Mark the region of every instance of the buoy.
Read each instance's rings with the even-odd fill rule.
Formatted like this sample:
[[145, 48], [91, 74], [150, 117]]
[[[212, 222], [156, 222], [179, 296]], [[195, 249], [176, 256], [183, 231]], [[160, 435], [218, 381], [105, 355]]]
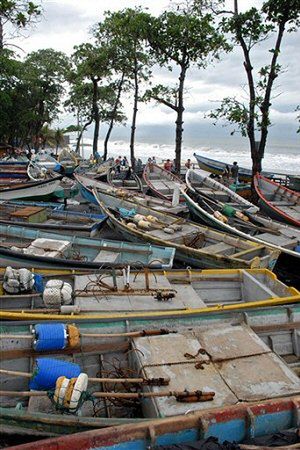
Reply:
[[34, 371], [33, 376], [29, 384], [30, 389], [41, 390], [47, 390], [52, 389], [55, 387], [57, 379], [61, 376], [65, 376], [69, 378], [73, 378], [78, 376], [81, 372], [80, 366], [76, 364], [66, 361], [56, 359], [48, 358], [37, 358], [36, 363], [36, 367]]
[[132, 218], [132, 220], [136, 223], [137, 223], [142, 220], [146, 220], [146, 217], [143, 215], [139, 214], [135, 214]]
[[214, 211], [213, 215], [219, 220], [223, 222], [223, 223], [227, 223], [228, 221], [227, 217], [223, 216], [219, 211]]
[[54, 323], [52, 324], [37, 324], [34, 329], [35, 341], [34, 339], [33, 346], [34, 350], [38, 351], [61, 350], [65, 348], [68, 342], [67, 337], [67, 331], [65, 325], [60, 323]]
[[83, 393], [87, 392], [88, 382], [88, 375], [84, 373], [80, 373], [77, 377], [74, 377], [70, 379], [64, 376], [59, 377], [56, 381], [55, 390], [53, 399], [54, 403], [65, 408], [71, 412], [75, 412], [78, 410], [78, 406], [80, 406], [80, 401]]
[[237, 211], [236, 210], [236, 209], [229, 205], [225, 204], [222, 209], [222, 214], [223, 214], [227, 217], [233, 217], [235, 216]]
[[79, 314], [81, 311], [79, 306], [77, 305], [61, 305], [60, 310], [62, 314]]
[[149, 230], [151, 226], [151, 223], [147, 221], [144, 220], [140, 220], [137, 225], [139, 226], [137, 227], [147, 230]]
[[247, 222], [249, 221], [249, 219], [246, 215], [239, 211], [236, 211], [235, 214], [235, 216], [244, 221]]
[[159, 222], [158, 218], [154, 216], [150, 215], [148, 215], [147, 217], [146, 215], [146, 219], [150, 222], [156, 223]]
[[182, 230], [182, 226], [177, 224], [173, 224], [169, 226], [176, 231], [180, 231]]
[[63, 405], [63, 403], [66, 391], [69, 384], [69, 379], [64, 376], [62, 376], [57, 379], [56, 384], [55, 391], [53, 399], [55, 403], [59, 405]]
[[75, 325], [68, 325], [67, 328], [68, 342], [68, 346], [71, 348], [73, 348], [79, 345], [80, 343], [80, 333], [78, 329]]
[[128, 225], [127, 226], [132, 229], [135, 230], [137, 229], [137, 225], [135, 223], [130, 222], [126, 224]]
[[175, 232], [176, 231], [172, 228], [167, 227], [163, 228], [163, 231], [168, 234], [174, 234]]

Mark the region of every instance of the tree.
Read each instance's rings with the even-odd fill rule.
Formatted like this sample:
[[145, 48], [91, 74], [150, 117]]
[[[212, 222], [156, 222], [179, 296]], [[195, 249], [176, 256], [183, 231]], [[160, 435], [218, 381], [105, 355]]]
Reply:
[[178, 7], [176, 12], [172, 11], [165, 12], [157, 18], [152, 18], [148, 31], [148, 39], [154, 55], [161, 66], [173, 63], [178, 67], [179, 71], [178, 86], [172, 89], [161, 85], [155, 86], [152, 90], [148, 90], [145, 97], [148, 101], [151, 97], [158, 102], [163, 104], [176, 112], [175, 165], [175, 171], [180, 174], [183, 125], [184, 101], [184, 90], [187, 73], [189, 68], [193, 65], [199, 68], [205, 68], [214, 58], [219, 58], [219, 54], [221, 50], [229, 50], [229, 46], [226, 43], [222, 34], [215, 29], [212, 15], [207, 12], [202, 8], [196, 8], [193, 4], [183, 8]]
[[134, 148], [138, 107], [140, 96], [140, 86], [142, 82], [148, 80], [150, 76], [150, 72], [151, 60], [145, 46], [150, 16], [139, 8], [133, 9], [129, 8], [116, 12], [108, 12], [103, 23], [98, 24], [94, 31], [95, 36], [99, 42], [103, 41], [108, 42], [114, 52], [112, 67], [116, 73], [121, 73], [122, 85], [125, 78], [131, 82], [134, 93], [133, 104], [133, 111], [131, 124], [130, 147], [130, 152], [131, 164], [134, 170], [135, 164]]
[[64, 84], [69, 68], [68, 58], [64, 53], [50, 49], [44, 49], [30, 53], [25, 60], [24, 65], [26, 68], [26, 72], [24, 75], [24, 79], [27, 84], [28, 89], [28, 93], [31, 97], [31, 101], [33, 102], [32, 117], [28, 134], [35, 139], [35, 146], [38, 150], [39, 134], [45, 124], [51, 124], [52, 121], [57, 118], [60, 110], [62, 96], [65, 92], [65, 88]]
[[[271, 124], [270, 117], [270, 108], [272, 104], [272, 93], [275, 81], [283, 70], [278, 61], [280, 55], [283, 37], [286, 31], [293, 32], [299, 24], [300, 12], [300, 0], [269, 0], [264, 2], [260, 10], [253, 7], [241, 14], [238, 9], [238, 0], [234, 0], [234, 11], [230, 12], [230, 17], [223, 18], [223, 30], [232, 34], [233, 42], [241, 48], [244, 59], [243, 65], [246, 73], [248, 93], [249, 97], [246, 103], [236, 98], [225, 98], [218, 109], [209, 115], [215, 119], [224, 118], [230, 123], [237, 125], [240, 132], [249, 139], [252, 162], [252, 171], [253, 175], [262, 170], [262, 161], [266, 145], [269, 128]], [[254, 72], [254, 48], [269, 37], [271, 33], [274, 38], [274, 44], [269, 51], [271, 55], [269, 64], [257, 69], [257, 81]]]
[[[93, 152], [94, 156], [98, 150], [98, 144], [101, 116], [99, 104], [99, 95], [101, 84], [109, 77], [111, 72], [110, 63], [111, 57], [110, 48], [107, 44], [98, 46], [90, 43], [85, 43], [75, 48], [75, 52], [72, 56], [73, 62], [76, 68], [73, 72], [72, 80], [73, 84], [73, 94], [71, 91], [71, 108], [82, 105], [87, 121], [83, 127], [82, 132], [94, 121]], [[75, 90], [81, 95], [77, 101], [74, 97]], [[79, 150], [79, 142], [77, 146]]]
[[64, 91], [64, 72], [66, 68], [67, 62], [66, 56], [62, 53], [50, 49], [42, 50], [29, 54], [24, 61], [15, 60], [11, 53], [5, 49], [0, 56], [0, 64], [3, 69], [0, 79], [0, 99], [1, 103], [0, 116], [0, 139], [12, 145], [17, 145], [21, 146], [34, 141], [37, 149], [39, 145], [41, 131], [44, 125], [49, 124], [57, 117], [61, 101], [61, 97]]
[[5, 25], [8, 24], [16, 30], [20, 30], [25, 28], [29, 24], [35, 21], [39, 17], [41, 13], [41, 9], [38, 5], [31, 1], [25, 0], [0, 0], [0, 52], [3, 51], [5, 45], [4, 36], [5, 36], [4, 29]]

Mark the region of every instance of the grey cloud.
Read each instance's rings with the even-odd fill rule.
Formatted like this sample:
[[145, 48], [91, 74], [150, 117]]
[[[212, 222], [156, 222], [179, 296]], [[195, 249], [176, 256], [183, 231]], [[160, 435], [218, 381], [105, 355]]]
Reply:
[[61, 2], [45, 2], [44, 4], [43, 17], [39, 25], [36, 30], [36, 33], [49, 35], [53, 34], [76, 33], [80, 29], [87, 29], [94, 23], [101, 19], [101, 16], [93, 15], [93, 16], [85, 14], [81, 8], [75, 5], [68, 4], [64, 4]]

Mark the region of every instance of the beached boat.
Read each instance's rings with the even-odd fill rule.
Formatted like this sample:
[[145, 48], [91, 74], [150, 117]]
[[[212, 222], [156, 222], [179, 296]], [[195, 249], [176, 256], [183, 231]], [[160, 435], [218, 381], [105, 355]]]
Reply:
[[18, 226], [0, 225], [0, 266], [27, 267], [89, 269], [98, 269], [102, 267], [117, 267], [126, 264], [131, 264], [134, 266], [146, 266], [171, 268], [173, 263], [174, 249], [170, 248], [136, 244], [102, 239], [94, 239], [77, 237], [69, 234], [57, 234]]
[[47, 169], [39, 166], [33, 163], [34, 162], [29, 162], [28, 166], [27, 167], [27, 171], [28, 179], [32, 181], [39, 181], [47, 179], [53, 178], [52, 173], [47, 171]]
[[179, 177], [157, 165], [152, 163], [149, 163], [145, 166], [143, 174], [143, 178], [149, 189], [157, 196], [169, 201], [173, 201], [174, 192], [175, 190], [175, 196], [177, 192], [178, 194], [179, 200], [182, 201], [184, 200], [179, 196], [178, 187], [180, 185], [184, 185], [184, 184]]
[[[295, 427], [299, 427], [299, 395], [275, 400], [242, 404], [217, 410], [203, 411], [170, 419], [151, 420], [138, 424], [121, 425], [101, 430], [95, 430], [78, 433], [76, 428], [73, 435], [56, 437], [20, 445], [16, 447], [9, 447], [13, 450], [71, 450], [121, 450], [128, 449], [149, 450], [149, 441], [157, 450], [162, 449], [176, 450], [190, 448], [199, 448], [209, 438], [205, 443], [217, 447], [218, 438], [220, 445], [225, 440], [227, 449], [232, 441], [237, 449], [237, 443], [247, 442], [251, 445], [238, 446], [242, 450], [253, 450], [266, 449], [270, 450], [274, 447], [265, 446], [264, 443], [280, 441], [280, 434], [284, 445], [278, 448], [289, 450], [295, 449], [297, 444], [291, 445], [285, 444], [294, 437], [293, 443], [298, 441]], [[22, 421], [23, 412], [16, 412], [15, 418]], [[40, 422], [44, 418], [44, 422], [49, 423], [48, 415], [41, 414]], [[10, 416], [6, 413], [4, 417], [13, 420], [13, 411]]]
[[118, 170], [118, 168], [114, 166], [109, 169], [107, 173], [107, 181], [110, 186], [117, 188], [124, 188], [131, 191], [143, 192], [143, 185], [141, 180], [132, 170], [129, 166], [124, 166], [126, 167], [120, 166]]
[[[168, 272], [143, 270], [130, 272], [127, 268], [125, 277], [122, 270], [103, 270], [99, 273], [60, 270], [55, 271], [32, 269], [25, 273], [23, 268], [21, 272], [2, 268], [0, 272], [0, 281], [4, 291], [0, 296], [0, 310], [5, 314], [18, 313], [18, 319], [22, 320], [24, 314], [33, 314], [30, 319], [34, 320], [35, 314], [47, 320], [60, 319], [62, 314], [76, 313], [77, 320], [86, 320], [92, 317], [100, 319], [108, 315], [112, 319], [112, 315], [148, 319], [154, 313], [158, 320], [168, 317], [178, 318], [188, 311], [189, 317], [203, 316], [203, 322], [208, 314], [215, 315], [214, 322], [219, 323], [235, 320], [237, 313], [283, 305], [292, 305], [300, 302], [300, 294], [297, 289], [288, 287], [277, 279], [274, 274], [266, 269], [236, 270], [210, 270], [196, 271], [172, 270]], [[69, 287], [69, 296], [66, 303], [63, 293], [65, 282]], [[10, 283], [10, 279], [19, 280], [21, 275], [23, 281], [18, 287], [16, 282]], [[219, 312], [227, 313], [226, 318], [217, 316]], [[38, 292], [38, 287], [43, 284], [43, 292]], [[52, 289], [50, 300], [47, 285]], [[35, 279], [36, 274], [41, 274], [42, 278]], [[105, 285], [100, 282], [105, 278]], [[266, 316], [265, 323], [270, 322]], [[285, 322], [287, 316], [283, 314]], [[295, 311], [294, 319], [297, 320]], [[56, 286], [54, 292], [52, 286]]]
[[[201, 222], [220, 230], [235, 234], [258, 243], [263, 243], [279, 250], [299, 260], [300, 256], [299, 246], [300, 238], [300, 230], [273, 220], [266, 217], [260, 213], [259, 208], [243, 198], [234, 193], [216, 180], [211, 179], [204, 171], [198, 170], [189, 170], [186, 177], [186, 183], [189, 190], [182, 192], [193, 218]], [[298, 264], [296, 259], [293, 264]]]
[[93, 193], [93, 187], [104, 193], [107, 192], [118, 197], [127, 198], [134, 202], [154, 209], [163, 212], [167, 212], [170, 214], [184, 214], [188, 211], [186, 205], [179, 204], [173, 207], [170, 201], [165, 200], [138, 192], [134, 192], [130, 191], [125, 188], [115, 188], [106, 183], [100, 181], [94, 178], [87, 177], [82, 175], [75, 174], [74, 176], [80, 187], [81, 192], [84, 198], [90, 202], [99, 205]]
[[0, 163], [0, 180], [1, 182], [16, 179], [22, 179], [27, 178], [27, 170], [28, 160], [26, 157], [26, 161], [21, 160], [10, 160], [12, 159], [5, 160], [1, 160]]
[[55, 172], [61, 172], [62, 170], [62, 165], [52, 156], [48, 153], [46, 151], [42, 150], [33, 157], [31, 159], [33, 163], [39, 166]]
[[300, 194], [272, 181], [261, 175], [257, 174], [254, 179], [254, 186], [259, 198], [262, 209], [266, 212], [268, 216], [285, 223], [298, 227], [300, 227]]
[[88, 167], [84, 167], [84, 165], [80, 164], [76, 171], [77, 174], [82, 174], [83, 172], [86, 176], [105, 181], [107, 177], [108, 171], [115, 165], [114, 158], [110, 158], [105, 161], [101, 163], [90, 165], [90, 163]]
[[15, 205], [9, 205], [5, 204], [0, 204], [0, 224], [21, 226], [40, 230], [58, 232], [62, 230], [67, 233], [76, 234], [76, 236], [95, 237], [106, 221], [107, 217], [102, 214], [95, 214], [73, 211], [69, 209], [66, 211], [48, 209], [39, 205], [22, 207]]
[[[222, 175], [227, 166], [230, 170], [232, 168], [233, 164], [226, 163], [206, 157], [194, 153], [194, 156], [196, 159], [200, 168], [213, 174]], [[252, 176], [252, 170], [247, 168], [239, 167], [239, 172], [238, 174], [239, 180], [246, 182], [251, 182]], [[262, 171], [261, 174], [268, 178], [274, 178], [275, 176], [286, 180], [289, 174], [285, 173], [273, 172]]]
[[72, 151], [65, 148], [66, 149], [62, 149], [58, 156], [58, 161], [62, 166], [65, 174], [68, 175], [72, 175], [74, 171], [78, 165], [78, 160], [76, 156]]
[[56, 176], [56, 177], [44, 180], [33, 182], [29, 182], [11, 183], [7, 185], [0, 188], [0, 201], [8, 200], [27, 199], [45, 200], [55, 196], [55, 192], [59, 190], [62, 176]]
[[273, 268], [279, 255], [280, 251], [250, 241], [237, 238], [225, 233], [220, 233], [211, 229], [186, 220], [182, 218], [178, 218], [134, 203], [125, 199], [118, 198], [106, 193], [92, 189], [102, 211], [108, 216], [108, 224], [124, 236], [127, 240], [132, 241], [148, 242], [157, 245], [176, 247], [176, 258], [185, 263], [202, 268], [241, 268], [262, 267]]
[[[284, 360], [279, 357], [284, 356], [288, 345], [278, 346], [279, 356], [270, 347], [275, 339], [267, 341], [269, 346], [250, 328], [241, 324], [233, 326], [229, 324], [198, 326], [173, 322], [171, 328], [163, 329], [146, 327], [134, 330], [126, 328], [125, 323], [119, 328], [111, 321], [73, 325], [55, 324], [21, 325], [6, 324], [0, 337], [2, 346], [0, 420], [4, 431], [12, 433], [24, 433], [29, 430], [35, 433], [64, 434], [82, 430], [99, 428], [124, 423], [137, 431], [133, 434], [129, 433], [131, 439], [140, 437], [136, 432], [144, 429], [143, 420], [151, 420], [152, 427], [160, 426], [156, 439], [161, 433], [173, 431], [174, 424], [185, 432], [185, 440], [210, 435], [238, 441], [245, 439], [250, 414], [252, 418], [252, 431], [257, 430], [259, 435], [296, 425], [294, 412], [299, 411], [300, 380]], [[71, 396], [71, 404], [63, 401], [64, 411], [69, 415], [62, 415], [59, 404], [66, 391], [60, 389], [61, 380], [56, 382], [59, 376], [76, 378], [76, 386], [81, 396]], [[197, 418], [197, 435], [186, 433], [195, 418]], [[115, 428], [110, 430], [109, 437], [121, 438]], [[199, 428], [201, 417], [207, 425]], [[21, 400], [23, 405], [22, 410], [16, 407]], [[236, 423], [237, 418], [242, 421], [237, 428]], [[122, 440], [128, 439], [123, 430]], [[75, 407], [81, 413], [76, 415]], [[288, 416], [283, 414], [286, 408]]]

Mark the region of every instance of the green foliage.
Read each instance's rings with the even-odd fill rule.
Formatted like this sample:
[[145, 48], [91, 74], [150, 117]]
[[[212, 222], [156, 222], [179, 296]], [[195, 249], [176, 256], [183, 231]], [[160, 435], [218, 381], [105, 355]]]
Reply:
[[207, 13], [197, 13], [193, 11], [187, 13], [179, 10], [177, 12], [167, 11], [157, 18], [152, 18], [150, 25], [148, 38], [153, 52], [158, 61], [161, 65], [173, 61], [178, 65], [183, 66], [187, 69], [192, 63], [198, 67], [205, 67], [213, 58], [219, 58], [220, 51], [230, 49], [224, 38], [223, 34], [218, 32], [214, 26], [212, 15]]
[[[267, 139], [268, 131], [271, 124], [270, 117], [270, 109], [272, 102], [272, 93], [274, 85], [274, 81], [280, 75], [282, 68], [278, 61], [281, 49], [281, 45], [285, 30], [294, 32], [299, 25], [300, 11], [300, 0], [266, 0], [260, 10], [253, 7], [242, 13], [238, 13], [237, 9], [231, 14], [222, 19], [222, 29], [231, 35], [233, 42], [241, 47], [244, 58], [243, 64], [246, 73], [249, 97], [246, 101], [239, 101], [235, 98], [224, 98], [219, 108], [208, 115], [215, 120], [224, 119], [229, 123], [236, 125], [241, 134], [249, 138], [254, 168], [260, 167]], [[275, 38], [274, 46], [269, 49], [270, 63], [254, 71], [252, 63], [253, 48], [271, 36]], [[260, 141], [258, 151], [254, 143]], [[260, 140], [255, 136], [260, 134]]]
[[94, 28], [94, 35], [98, 44], [106, 42], [110, 49], [110, 63], [115, 75], [124, 74], [127, 81], [134, 80], [136, 76], [139, 82], [146, 81], [150, 79], [152, 61], [146, 47], [146, 40], [148, 32], [150, 19], [151, 16], [140, 8], [133, 9], [129, 8], [115, 12], [106, 11], [104, 21], [97, 24]]
[[40, 133], [45, 123], [49, 124], [58, 116], [61, 99], [65, 89], [64, 84], [66, 70], [68, 65], [67, 58], [63, 53], [55, 51], [51, 49], [46, 49], [29, 54], [23, 62], [14, 59], [10, 53], [3, 52], [0, 58], [0, 63], [3, 70], [0, 80], [1, 113], [0, 134], [0, 140], [5, 142], [22, 144], [30, 141]]
[[[0, 0], [0, 23], [3, 26], [7, 24], [7, 23], [16, 30], [24, 28], [35, 20], [40, 16], [41, 12], [40, 6], [35, 3], [31, 1], [25, 0]], [[0, 27], [0, 52], [4, 47], [4, 32]]]
[[176, 107], [177, 103], [178, 89], [174, 87], [174, 88], [167, 86], [169, 87], [159, 84], [151, 88], [152, 89], [147, 89], [144, 94], [142, 99], [144, 102], [148, 102], [154, 99], [155, 101], [159, 103], [163, 103], [171, 107], [174, 105]]

